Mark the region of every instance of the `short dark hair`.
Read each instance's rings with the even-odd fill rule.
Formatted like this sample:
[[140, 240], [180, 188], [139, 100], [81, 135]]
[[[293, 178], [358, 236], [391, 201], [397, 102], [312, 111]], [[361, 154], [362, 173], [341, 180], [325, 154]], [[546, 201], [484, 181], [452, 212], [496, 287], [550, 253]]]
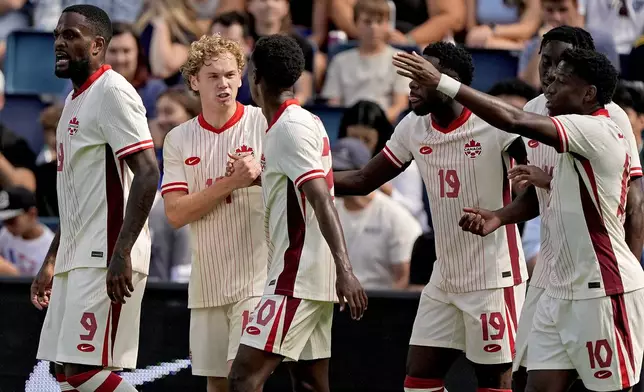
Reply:
[[376, 130], [378, 134], [378, 141], [374, 152], [374, 156], [384, 148], [387, 140], [389, 140], [394, 130], [392, 125], [387, 118], [385, 113], [378, 103], [362, 100], [352, 106], [345, 109], [340, 124], [338, 138], [342, 138], [347, 136], [347, 130], [349, 126], [360, 125], [372, 128]]
[[618, 73], [606, 56], [593, 50], [577, 49], [567, 49], [562, 55], [562, 61], [573, 67], [575, 75], [590, 84], [595, 86], [597, 90], [597, 101], [602, 105], [608, 104], [612, 99], [618, 80]]
[[229, 12], [223, 13], [217, 16], [213, 19], [212, 24], [220, 24], [226, 27], [229, 27], [235, 25], [240, 25], [243, 30], [243, 35], [245, 39], [251, 36], [250, 31], [250, 24], [248, 15], [244, 13], [236, 11], [231, 11]]
[[623, 109], [627, 108], [631, 108], [635, 109], [635, 102], [634, 98], [628, 88], [621, 82], [619, 82], [616, 87], [613, 96], [612, 101]]
[[594, 41], [590, 33], [582, 28], [563, 25], [564, 26], [559, 26], [552, 29], [543, 35], [540, 47], [539, 53], [548, 42], [555, 41], [564, 42], [570, 44], [573, 48], [577, 49], [595, 50]]
[[95, 35], [103, 37], [108, 45], [112, 37], [112, 23], [107, 13], [100, 8], [92, 5], [83, 4], [67, 6], [62, 13], [76, 13], [84, 16], [89, 23]]
[[428, 45], [423, 51], [423, 56], [436, 57], [439, 61], [439, 65], [444, 68], [454, 71], [458, 76], [460, 82], [466, 85], [470, 85], [473, 79], [474, 67], [471, 55], [464, 49], [453, 44], [441, 41]]
[[530, 85], [523, 81], [519, 79], [510, 79], [508, 80], [501, 81], [493, 85], [487, 94], [494, 96], [506, 95], [511, 96], [518, 96], [523, 98], [529, 101], [537, 96], [537, 91]]
[[287, 35], [281, 34], [276, 34], [260, 38], [257, 42], [251, 57], [256, 69], [258, 76], [263, 79], [267, 86], [276, 90], [282, 90], [291, 88], [300, 77], [304, 69], [304, 56], [301, 48], [295, 39]]

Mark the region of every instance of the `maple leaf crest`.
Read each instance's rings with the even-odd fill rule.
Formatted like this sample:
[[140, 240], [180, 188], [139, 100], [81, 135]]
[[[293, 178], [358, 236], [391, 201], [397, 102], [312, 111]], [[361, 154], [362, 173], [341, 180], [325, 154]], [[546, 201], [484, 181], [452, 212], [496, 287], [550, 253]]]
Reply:
[[242, 145], [241, 147], [237, 148], [235, 152], [238, 153], [253, 153], [253, 149], [252, 148], [247, 146], [248, 145]]
[[471, 158], [475, 158], [479, 155], [480, 155], [482, 149], [480, 143], [472, 139], [467, 143], [466, 143], [464, 147], [464, 151], [465, 155]]

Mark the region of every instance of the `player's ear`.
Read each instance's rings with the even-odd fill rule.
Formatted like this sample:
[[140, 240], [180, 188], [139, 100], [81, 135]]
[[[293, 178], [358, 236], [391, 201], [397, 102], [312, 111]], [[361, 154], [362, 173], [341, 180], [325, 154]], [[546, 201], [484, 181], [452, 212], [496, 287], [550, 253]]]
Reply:
[[589, 86], [586, 90], [585, 96], [584, 97], [584, 101], [587, 102], [592, 102], [596, 100], [597, 94], [597, 87], [594, 85], [589, 85]]
[[92, 55], [95, 56], [99, 55], [105, 49], [105, 40], [102, 36], [97, 36], [94, 40], [93, 42]]
[[190, 85], [192, 90], [195, 91], [199, 91], [198, 84], [198, 76], [196, 75], [190, 75], [189, 78]]

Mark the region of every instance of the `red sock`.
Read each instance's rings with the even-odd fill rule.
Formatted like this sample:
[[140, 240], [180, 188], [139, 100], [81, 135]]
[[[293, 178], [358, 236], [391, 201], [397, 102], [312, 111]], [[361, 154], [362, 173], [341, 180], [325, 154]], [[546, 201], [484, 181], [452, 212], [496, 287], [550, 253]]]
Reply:
[[136, 389], [125, 381], [117, 374], [107, 370], [94, 370], [69, 377], [67, 379], [68, 383], [79, 392], [136, 392]]
[[512, 392], [512, 390], [511, 389], [493, 388], [477, 388], [477, 392]]
[[444, 379], [429, 379], [406, 376], [404, 383], [404, 392], [444, 392]]
[[55, 378], [58, 383], [61, 390], [61, 392], [78, 392], [77, 390], [68, 383], [65, 374], [56, 374]]

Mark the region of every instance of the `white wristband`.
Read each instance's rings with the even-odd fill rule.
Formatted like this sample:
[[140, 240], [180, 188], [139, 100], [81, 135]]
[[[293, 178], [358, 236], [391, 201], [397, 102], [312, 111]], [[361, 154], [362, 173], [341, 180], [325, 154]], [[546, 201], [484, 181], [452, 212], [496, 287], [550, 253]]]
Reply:
[[460, 88], [461, 84], [460, 82], [445, 74], [441, 74], [441, 79], [440, 77], [439, 83], [437, 87], [437, 91], [441, 92], [451, 98], [454, 98], [457, 94]]

